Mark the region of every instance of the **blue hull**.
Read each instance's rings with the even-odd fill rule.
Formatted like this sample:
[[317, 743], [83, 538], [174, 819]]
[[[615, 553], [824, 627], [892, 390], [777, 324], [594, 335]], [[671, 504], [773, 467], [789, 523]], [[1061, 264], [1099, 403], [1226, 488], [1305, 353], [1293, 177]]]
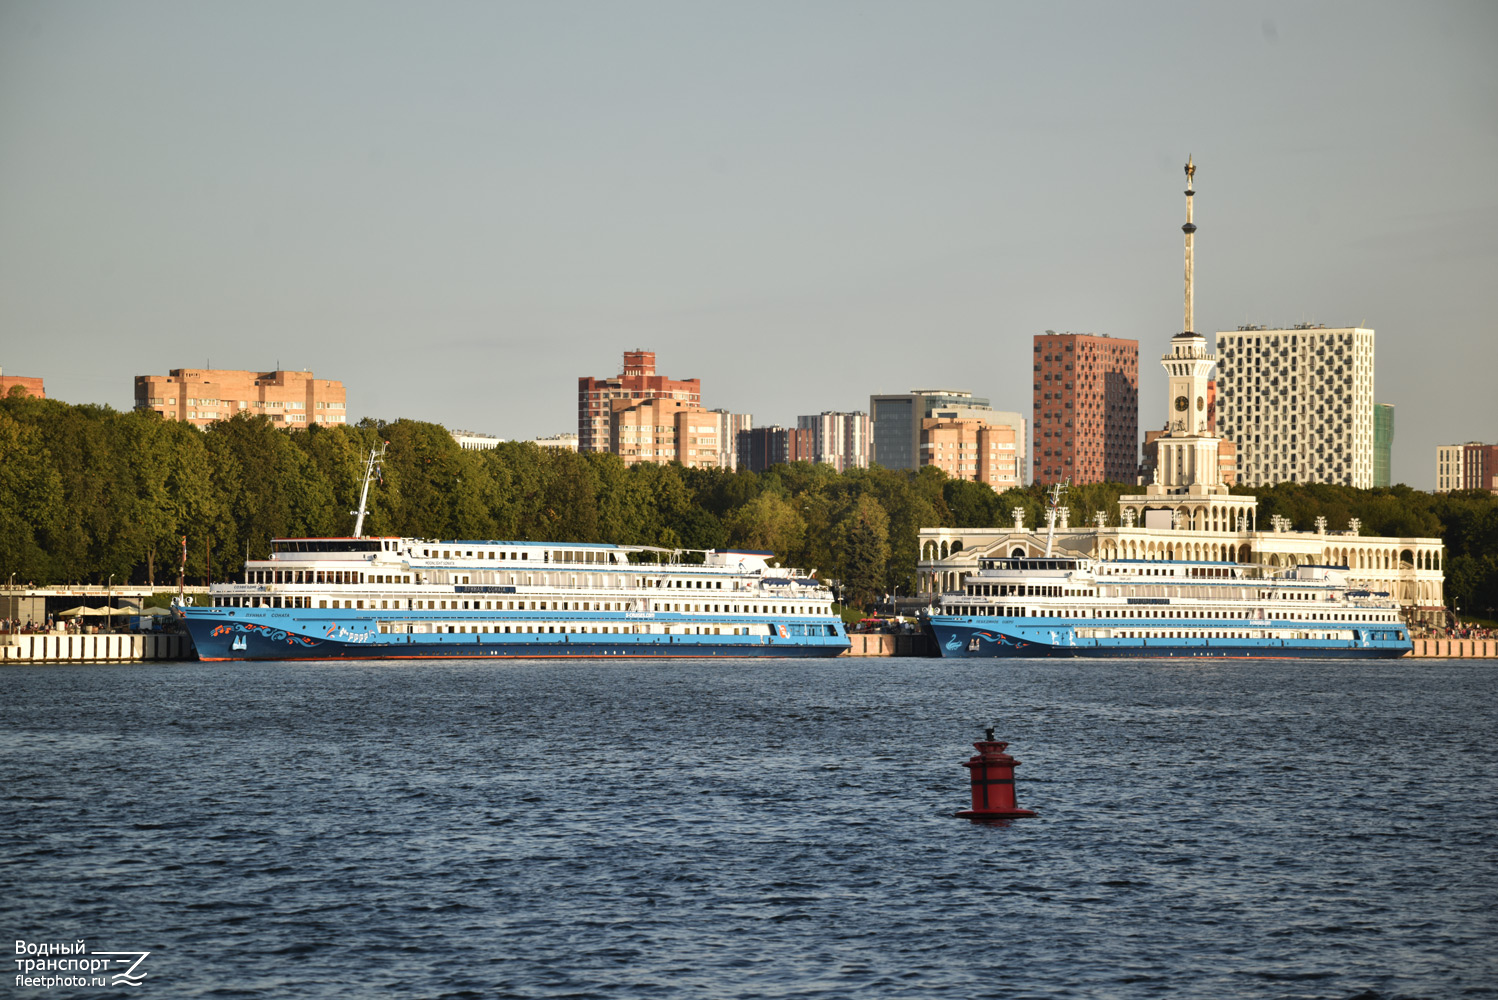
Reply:
[[458, 658], [750, 658], [833, 657], [850, 648], [847, 636], [770, 636], [585, 634], [571, 633], [502, 634], [494, 633], [385, 634], [338, 629], [336, 635], [301, 631], [287, 621], [270, 624], [237, 621], [222, 613], [189, 613], [186, 622], [201, 661], [262, 660], [356, 660]]
[[[1408, 654], [1413, 646], [1409, 640], [1315, 640], [1219, 638], [1120, 638], [1100, 639], [1071, 637], [1068, 625], [1058, 622], [1019, 628], [991, 619], [956, 621], [933, 619], [929, 624], [940, 656], [951, 658], [1129, 658], [1262, 659], [1347, 659], [1396, 658]], [[1222, 628], [1220, 621], [1206, 627]]]

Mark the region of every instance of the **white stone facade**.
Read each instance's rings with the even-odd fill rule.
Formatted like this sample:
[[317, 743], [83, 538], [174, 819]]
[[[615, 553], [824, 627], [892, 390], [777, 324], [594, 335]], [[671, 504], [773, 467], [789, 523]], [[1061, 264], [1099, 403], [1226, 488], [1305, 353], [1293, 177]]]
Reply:
[[1288, 329], [1246, 328], [1217, 334], [1218, 378], [1216, 383], [1218, 434], [1237, 443], [1237, 484], [1252, 487], [1288, 482], [1332, 483], [1361, 488], [1372, 487], [1374, 467], [1374, 330], [1299, 326]]

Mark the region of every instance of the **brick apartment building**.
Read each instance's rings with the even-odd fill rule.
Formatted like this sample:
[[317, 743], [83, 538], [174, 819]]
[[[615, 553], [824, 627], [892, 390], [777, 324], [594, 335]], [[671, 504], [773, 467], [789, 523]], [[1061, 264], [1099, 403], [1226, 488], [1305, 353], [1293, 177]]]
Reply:
[[1439, 446], [1437, 450], [1437, 481], [1436, 492], [1480, 489], [1498, 493], [1498, 445], [1485, 444], [1478, 442], [1469, 442], [1459, 445]]
[[[700, 379], [674, 380], [655, 374], [656, 356], [654, 352], [637, 349], [623, 353], [623, 373], [611, 378], [578, 377], [578, 451], [613, 451], [611, 423], [615, 411], [611, 404], [621, 400], [633, 403], [650, 399], [675, 400], [697, 408], [701, 405]], [[659, 450], [652, 444], [652, 451]]]
[[930, 418], [923, 420], [920, 462], [922, 466], [935, 465], [950, 477], [982, 483], [999, 492], [1022, 485], [1022, 451], [1019, 447], [1016, 427], [1006, 423], [991, 423], [984, 419], [942, 415], [939, 411]]
[[610, 437], [608, 450], [618, 455], [627, 466], [643, 462], [663, 464], [675, 461], [687, 467], [719, 467], [722, 444], [719, 437], [719, 416], [685, 400], [652, 398], [643, 400], [610, 399]]
[[12, 388], [19, 386], [27, 395], [39, 398], [45, 398], [43, 379], [38, 377], [12, 376], [4, 376], [2, 367], [0, 370], [0, 397], [8, 395]]
[[1132, 483], [1137, 475], [1138, 405], [1138, 341], [1101, 335], [1048, 333], [1034, 336], [1033, 426], [1034, 440], [1033, 454], [1034, 480], [1045, 484], [1070, 478], [1073, 483], [1113, 482]]
[[201, 427], [242, 412], [268, 417], [277, 427], [304, 428], [313, 424], [333, 425], [347, 423], [345, 386], [339, 381], [315, 378], [312, 372], [278, 370], [269, 372], [219, 370], [175, 369], [166, 376], [146, 375], [135, 376], [135, 410], [153, 410], [169, 420], [179, 420]]

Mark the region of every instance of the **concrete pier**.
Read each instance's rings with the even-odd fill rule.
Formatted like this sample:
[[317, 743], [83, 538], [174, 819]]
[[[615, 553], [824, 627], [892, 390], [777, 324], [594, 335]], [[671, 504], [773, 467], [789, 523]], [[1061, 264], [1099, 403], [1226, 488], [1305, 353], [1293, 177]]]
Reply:
[[1498, 658], [1498, 640], [1492, 639], [1479, 640], [1471, 639], [1415, 639], [1411, 642], [1413, 646], [1410, 656], [1415, 657], [1446, 658]]
[[152, 660], [189, 660], [197, 658], [190, 637], [183, 635], [115, 634], [82, 635], [58, 633], [0, 634], [0, 661], [7, 664], [81, 662], [134, 662]]

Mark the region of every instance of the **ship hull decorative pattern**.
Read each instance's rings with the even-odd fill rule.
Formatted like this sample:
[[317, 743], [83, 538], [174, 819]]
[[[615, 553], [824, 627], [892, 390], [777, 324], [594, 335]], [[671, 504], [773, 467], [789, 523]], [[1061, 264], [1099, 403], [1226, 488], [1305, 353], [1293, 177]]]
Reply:
[[[952, 658], [1117, 658], [1350, 659], [1388, 658], [1406, 655], [1410, 648], [1409, 640], [1362, 638], [1347, 640], [1323, 640], [1183, 637], [1179, 638], [1077, 638], [1074, 622], [1065, 620], [1038, 620], [1024, 627], [994, 619], [962, 619], [936, 615], [928, 622], [941, 656]], [[1394, 634], [1393, 630], [1380, 629], [1376, 632]]]

